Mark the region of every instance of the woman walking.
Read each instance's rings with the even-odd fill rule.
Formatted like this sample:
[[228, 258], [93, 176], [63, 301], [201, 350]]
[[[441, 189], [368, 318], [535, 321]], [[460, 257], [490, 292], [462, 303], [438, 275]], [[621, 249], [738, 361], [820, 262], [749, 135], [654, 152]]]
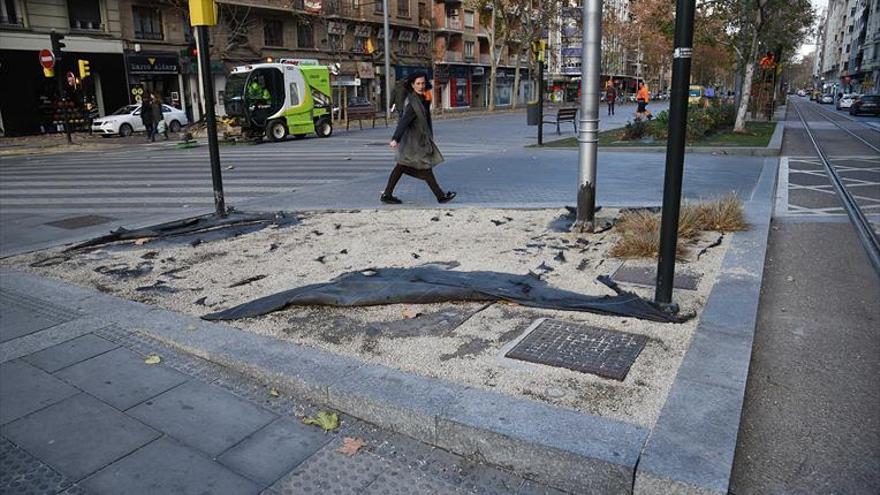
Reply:
[[164, 140], [168, 140], [167, 128], [164, 123], [164, 118], [162, 108], [162, 99], [158, 93], [154, 93], [152, 96], [151, 109], [153, 124], [153, 128], [152, 141], [155, 141], [155, 137], [159, 132], [160, 125], [163, 129]]
[[433, 192], [438, 202], [443, 203], [450, 201], [457, 195], [454, 191], [444, 192], [436, 181], [432, 168], [443, 161], [443, 157], [433, 140], [433, 134], [429, 103], [424, 96], [428, 76], [423, 72], [416, 72], [407, 79], [408, 93], [403, 114], [399, 121], [389, 146], [397, 151], [396, 158], [397, 163], [390, 175], [385, 191], [381, 194], [380, 199], [383, 203], [400, 204], [401, 200], [393, 196], [393, 191], [403, 174], [411, 176], [425, 181]]
[[152, 141], [154, 137], [154, 125], [150, 94], [145, 92], [142, 99], [140, 116], [146, 131], [147, 141]]

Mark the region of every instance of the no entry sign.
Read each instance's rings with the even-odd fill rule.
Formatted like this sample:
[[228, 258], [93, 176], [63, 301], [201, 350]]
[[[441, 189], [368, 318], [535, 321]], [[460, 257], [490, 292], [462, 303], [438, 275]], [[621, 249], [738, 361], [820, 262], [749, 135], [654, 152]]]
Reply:
[[55, 63], [55, 59], [54, 55], [49, 49], [44, 49], [39, 52], [39, 60], [42, 67], [46, 69], [50, 69], [54, 68]]

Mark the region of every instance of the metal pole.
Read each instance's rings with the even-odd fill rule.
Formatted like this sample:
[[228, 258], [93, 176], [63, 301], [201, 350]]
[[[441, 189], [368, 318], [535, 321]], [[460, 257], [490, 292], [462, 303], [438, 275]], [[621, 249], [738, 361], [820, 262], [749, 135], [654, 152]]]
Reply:
[[543, 146], [543, 116], [544, 94], [544, 68], [543, 53], [538, 61], [538, 145]]
[[577, 140], [579, 144], [579, 178], [577, 200], [577, 218], [572, 230], [583, 232], [593, 232], [595, 220], [596, 168], [598, 145], [599, 99], [601, 60], [601, 40], [602, 0], [583, 0], [582, 66], [580, 116]]
[[391, 115], [390, 92], [391, 94], [390, 55], [390, 32], [389, 23], [388, 0], [382, 0], [383, 6], [383, 21], [384, 43], [384, 60], [385, 82], [385, 94], [386, 118], [390, 119]]
[[225, 217], [227, 213], [225, 205], [221, 174], [214, 101], [213, 77], [210, 68], [210, 46], [208, 38], [208, 26], [200, 25], [195, 28], [200, 49], [198, 55], [202, 75], [204, 92], [205, 112], [209, 145], [209, 152], [216, 212], [218, 216]]
[[672, 85], [670, 102], [669, 135], [667, 147], [662, 214], [656, 288], [654, 301], [673, 310], [672, 297], [681, 195], [687, 119], [687, 102], [691, 63], [695, 4], [695, 0], [677, 0], [674, 44]]
[[59, 94], [59, 100], [63, 118], [63, 125], [66, 136], [67, 144], [72, 144], [72, 139], [69, 120], [69, 109], [67, 103], [67, 92], [65, 87], [65, 83], [60, 64], [56, 63], [55, 73]]

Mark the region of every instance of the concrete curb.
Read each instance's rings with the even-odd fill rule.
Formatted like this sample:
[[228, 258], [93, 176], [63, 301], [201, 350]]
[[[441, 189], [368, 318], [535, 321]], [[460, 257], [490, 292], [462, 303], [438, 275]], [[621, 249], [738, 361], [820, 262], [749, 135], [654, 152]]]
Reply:
[[771, 217], [773, 210], [778, 160], [767, 159], [755, 190], [744, 206], [751, 229], [734, 236], [724, 260], [719, 278], [710, 295], [700, 321], [663, 409], [640, 458], [634, 492], [641, 494], [710, 494], [727, 495], [738, 434], [751, 355]]
[[[765, 147], [706, 147], [690, 146], [686, 148], [685, 152], [689, 154], [708, 154], [721, 155], [744, 156], [777, 156], [779, 153], [779, 148]], [[662, 153], [666, 153], [666, 147], [662, 146], [630, 146], [628, 147], [618, 146], [616, 147], [598, 147], [599, 151], [604, 152], [639, 152]], [[771, 136], [771, 145], [773, 140]]]
[[363, 420], [397, 431], [456, 453], [507, 468], [529, 478], [572, 493], [595, 494], [631, 493], [639, 454], [647, 439], [648, 431], [639, 426], [425, 377], [290, 343], [286, 343], [227, 326], [103, 294], [3, 267], [0, 271], [4, 288], [46, 300], [57, 300], [60, 296], [82, 314], [96, 316], [95, 327], [112, 324], [151, 336], [170, 346], [270, 383], [277, 388], [326, 405]]

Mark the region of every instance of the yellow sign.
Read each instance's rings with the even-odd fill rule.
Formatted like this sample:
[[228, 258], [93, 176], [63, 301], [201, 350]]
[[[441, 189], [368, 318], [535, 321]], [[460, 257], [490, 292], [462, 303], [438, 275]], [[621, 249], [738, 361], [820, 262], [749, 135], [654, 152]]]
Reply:
[[189, 0], [190, 22], [191, 26], [212, 26], [217, 24], [217, 15], [218, 11], [217, 6], [214, 0]]
[[89, 61], [80, 59], [78, 61], [79, 73], [81, 80], [91, 75]]
[[532, 49], [535, 56], [535, 59], [539, 61], [543, 61], [545, 57], [546, 48], [547, 40], [537, 40], [532, 42]]
[[54, 77], [54, 69], [51, 69], [43, 68], [44, 75], [46, 78], [50, 78]]

